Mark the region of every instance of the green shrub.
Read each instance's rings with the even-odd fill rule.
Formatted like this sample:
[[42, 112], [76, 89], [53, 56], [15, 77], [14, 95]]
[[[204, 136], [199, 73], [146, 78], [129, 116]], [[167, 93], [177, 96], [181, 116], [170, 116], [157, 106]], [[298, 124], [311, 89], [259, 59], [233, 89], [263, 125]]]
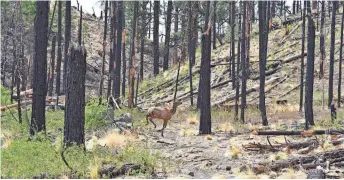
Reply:
[[10, 91], [4, 87], [2, 86], [0, 86], [1, 96], [1, 104], [2, 106], [10, 104]]
[[86, 105], [85, 110], [85, 129], [88, 130], [93, 130], [98, 129], [105, 126], [107, 123], [107, 122], [102, 112], [105, 112], [107, 108], [105, 105], [98, 105], [98, 99], [96, 98], [92, 99], [91, 99], [89, 103]]

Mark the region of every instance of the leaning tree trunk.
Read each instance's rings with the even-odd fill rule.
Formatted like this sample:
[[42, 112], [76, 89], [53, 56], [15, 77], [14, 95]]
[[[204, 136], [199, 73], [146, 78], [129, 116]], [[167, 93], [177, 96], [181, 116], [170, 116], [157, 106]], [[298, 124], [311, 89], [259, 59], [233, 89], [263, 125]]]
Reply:
[[106, 53], [105, 55], [106, 49], [106, 44], [107, 28], [108, 9], [108, 1], [106, 0], [105, 3], [105, 15], [104, 26], [103, 43], [102, 64], [101, 75], [99, 87], [99, 105], [103, 104], [102, 103], [103, 89], [104, 80], [105, 66], [105, 61]]
[[305, 27], [306, 7], [306, 2], [304, 2], [304, 9], [302, 15], [302, 39], [301, 56], [301, 68], [300, 85], [300, 97], [299, 108], [299, 112], [302, 112], [303, 107], [304, 85], [304, 58], [305, 40]]
[[160, 74], [159, 73], [159, 21], [160, 5], [160, 1], [154, 1], [154, 17], [153, 34], [153, 44], [154, 48], [153, 52], [154, 60], [153, 64], [154, 68], [154, 75]]
[[245, 115], [246, 97], [246, 88], [247, 82], [246, 84], [247, 79], [246, 75], [247, 69], [246, 64], [247, 66], [246, 59], [246, 24], [247, 26], [246, 10], [247, 2], [245, 1], [243, 1], [243, 7], [242, 12], [243, 16], [243, 20], [241, 32], [241, 59], [242, 81], [241, 101], [241, 114], [240, 118], [243, 123], [245, 122]]
[[266, 58], [266, 52], [267, 48], [264, 47], [266, 47], [267, 35], [268, 34], [267, 29], [268, 28], [267, 24], [266, 13], [267, 15], [266, 7], [267, 3], [262, 1], [258, 2], [259, 22], [259, 64], [260, 80], [259, 101], [259, 107], [262, 119], [263, 126], [267, 126], [268, 124], [266, 113], [265, 98], [265, 78]]
[[203, 90], [199, 92], [200, 98], [200, 120], [199, 133], [202, 134], [210, 134], [211, 132], [211, 118], [210, 95], [210, 80], [211, 70], [210, 66], [211, 56], [211, 22], [209, 22], [210, 10], [210, 5], [211, 5], [210, 1], [207, 1], [206, 11], [205, 22], [204, 31], [205, 31], [202, 35], [202, 52], [201, 65], [200, 78], [199, 82], [200, 86], [199, 87]]
[[52, 39], [52, 45], [51, 54], [51, 58], [49, 72], [49, 78], [48, 83], [49, 81], [48, 88], [48, 95], [51, 96], [52, 96], [53, 89], [54, 77], [55, 61], [55, 50], [56, 40], [56, 36], [54, 35]]
[[34, 27], [35, 29], [35, 49], [33, 85], [32, 108], [31, 122], [30, 129], [30, 134], [34, 135], [38, 132], [45, 131], [45, 107], [46, 103], [45, 100], [47, 92], [46, 86], [47, 68], [47, 52], [48, 40], [47, 36], [48, 32], [48, 23], [49, 5], [49, 1], [36, 1], [36, 19]]
[[134, 12], [132, 24], [132, 29], [133, 29], [132, 33], [131, 52], [129, 64], [129, 69], [130, 67], [129, 74], [129, 95], [128, 104], [130, 108], [133, 108], [134, 106], [134, 94], [135, 76], [135, 69], [134, 67], [136, 55], [135, 49], [136, 51], [136, 28], [137, 24], [138, 8], [138, 2], [135, 2], [134, 7]]
[[65, 90], [66, 81], [66, 77], [68, 62], [68, 54], [69, 44], [71, 40], [71, 1], [66, 1], [65, 18], [65, 40], [64, 55], [63, 78], [63, 93], [65, 93], [64, 88]]
[[306, 125], [306, 129], [308, 129], [308, 124], [313, 125], [314, 125], [313, 114], [313, 94], [314, 74], [314, 59], [315, 39], [315, 28], [311, 12], [310, 2], [308, 0], [307, 4], [308, 18], [308, 34], [307, 55], [307, 62], [306, 81], [306, 85], [305, 92], [306, 90], [305, 101], [305, 113]]
[[86, 52], [85, 48], [77, 44], [73, 43], [70, 49], [70, 58], [68, 62], [67, 71], [66, 98], [65, 107], [64, 130], [64, 142], [68, 145], [75, 143], [79, 145], [84, 144], [85, 132], [84, 133], [85, 117], [85, 85], [86, 63]]
[[167, 14], [166, 26], [165, 41], [164, 59], [163, 64], [163, 71], [168, 70], [169, 58], [169, 49], [170, 39], [171, 23], [172, 9], [173, 9], [172, 5], [172, 1], [168, 1]]
[[117, 34], [117, 43], [115, 55], [116, 55], [115, 62], [115, 76], [113, 80], [113, 85], [112, 83], [114, 98], [116, 99], [120, 97], [120, 90], [121, 82], [120, 84], [121, 78], [121, 53], [122, 37], [122, 33], [123, 27], [122, 29], [123, 22], [122, 24], [123, 16], [123, 1], [117, 1], [117, 10], [116, 8], [117, 22], [116, 28]]
[[331, 29], [331, 38], [330, 57], [330, 61], [329, 78], [329, 83], [328, 100], [328, 107], [330, 108], [332, 104], [333, 98], [333, 83], [334, 65], [334, 59], [335, 41], [335, 32], [336, 16], [336, 12], [335, 10], [337, 6], [337, 1], [333, 1], [332, 12]]
[[342, 20], [341, 25], [341, 29], [340, 33], [341, 32], [340, 46], [339, 65], [339, 70], [338, 87], [338, 107], [340, 107], [341, 95], [341, 87], [342, 83], [341, 85], [342, 79], [342, 65], [343, 57], [342, 59], [343, 43], [343, 34], [344, 18], [344, 3], [343, 5]]

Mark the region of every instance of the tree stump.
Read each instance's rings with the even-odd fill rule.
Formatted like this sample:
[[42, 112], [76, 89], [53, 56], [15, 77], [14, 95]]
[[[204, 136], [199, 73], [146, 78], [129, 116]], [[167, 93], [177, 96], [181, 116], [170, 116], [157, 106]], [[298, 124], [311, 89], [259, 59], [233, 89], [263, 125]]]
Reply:
[[73, 42], [70, 48], [70, 55], [68, 61], [66, 80], [66, 96], [65, 109], [64, 132], [64, 142], [68, 144], [73, 143], [84, 144], [84, 135], [85, 113], [85, 85], [86, 63], [86, 52], [85, 48]]

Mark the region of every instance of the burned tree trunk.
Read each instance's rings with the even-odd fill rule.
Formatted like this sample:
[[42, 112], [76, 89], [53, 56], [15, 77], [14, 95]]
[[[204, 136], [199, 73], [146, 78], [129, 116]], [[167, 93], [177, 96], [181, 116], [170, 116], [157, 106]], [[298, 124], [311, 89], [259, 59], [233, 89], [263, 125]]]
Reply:
[[132, 39], [131, 47], [132, 45], [130, 58], [129, 65], [130, 70], [129, 73], [129, 95], [128, 104], [130, 108], [133, 108], [134, 106], [134, 93], [135, 75], [135, 70], [134, 66], [135, 62], [135, 58], [136, 52], [135, 53], [136, 47], [136, 31], [138, 11], [138, 2], [135, 2], [134, 7], [134, 12], [132, 24], [132, 30], [133, 28], [132, 35]]
[[231, 25], [231, 56], [230, 54], [231, 60], [231, 66], [232, 70], [231, 71], [232, 87], [233, 91], [235, 89], [236, 85], [235, 79], [237, 78], [235, 68], [235, 35], [235, 4], [236, 4], [233, 0], [231, 3]]
[[341, 90], [342, 74], [342, 66], [343, 56], [342, 58], [343, 50], [343, 37], [344, 15], [344, 3], [343, 5], [342, 20], [341, 25], [341, 29], [340, 33], [341, 31], [340, 43], [340, 47], [339, 54], [340, 52], [339, 59], [339, 70], [338, 87], [338, 108], [340, 107], [341, 95]]
[[80, 8], [80, 18], [79, 22], [78, 37], [78, 44], [81, 45], [82, 37], [82, 5]]
[[56, 37], [54, 34], [52, 41], [51, 58], [49, 71], [48, 90], [48, 96], [52, 96], [53, 89], [54, 77], [55, 61], [55, 49], [56, 41]]
[[324, 0], [322, 1], [321, 12], [321, 21], [320, 38], [320, 51], [321, 55], [320, 68], [319, 78], [321, 79], [322, 87], [322, 105], [324, 109], [324, 89], [325, 91], [324, 82], [324, 75], [325, 69], [324, 65], [325, 59], [325, 40], [324, 33], [325, 15], [325, 2]]
[[84, 144], [85, 132], [84, 128], [85, 122], [85, 85], [86, 63], [86, 52], [85, 48], [77, 44], [73, 43], [70, 49], [70, 58], [68, 61], [67, 75], [65, 111], [64, 126], [64, 143], [70, 144], [72, 143], [76, 143], [79, 145]]
[[111, 23], [110, 34], [110, 38], [111, 46], [110, 51], [109, 70], [108, 84], [107, 93], [107, 97], [110, 97], [110, 95], [114, 95], [111, 90], [112, 90], [112, 82], [114, 79], [115, 74], [114, 69], [116, 45], [116, 35], [115, 37], [116, 31], [116, 1], [112, 1], [111, 4]]
[[235, 96], [235, 109], [234, 118], [237, 122], [238, 118], [238, 112], [239, 106], [238, 108], [239, 99], [240, 83], [239, 76], [241, 68], [240, 67], [241, 62], [240, 58], [241, 50], [240, 48], [241, 44], [241, 31], [242, 25], [241, 21], [242, 17], [241, 14], [242, 8], [241, 4], [243, 3], [239, 3], [240, 10], [239, 10], [238, 27], [238, 40], [237, 57], [237, 71], [236, 78], [237, 76], [236, 82], [235, 89], [236, 87]]
[[68, 53], [69, 45], [71, 38], [71, 1], [67, 0], [69, 1], [66, 1], [65, 20], [65, 35], [64, 40], [65, 38], [64, 56], [63, 77], [63, 93], [65, 93], [64, 89], [65, 89], [66, 82], [66, 78], [68, 62]]
[[307, 55], [307, 62], [306, 81], [306, 85], [305, 92], [306, 90], [305, 99], [305, 113], [306, 125], [306, 129], [308, 129], [308, 122], [310, 125], [314, 125], [313, 114], [313, 94], [314, 74], [314, 59], [315, 39], [315, 28], [311, 12], [310, 2], [308, 0], [307, 4], [308, 20], [308, 34]]
[[48, 30], [48, 23], [49, 5], [49, 1], [36, 1], [36, 19], [34, 29], [35, 27], [35, 53], [34, 70], [33, 83], [32, 110], [30, 130], [30, 134], [34, 135], [38, 132], [45, 131], [45, 97], [47, 93], [46, 85], [47, 69], [47, 52], [48, 40], [47, 36]]
[[335, 32], [336, 16], [336, 12], [335, 10], [337, 6], [338, 1], [333, 1], [332, 4], [333, 4], [332, 8], [332, 12], [331, 29], [331, 38], [330, 57], [330, 61], [329, 78], [329, 82], [328, 99], [328, 107], [330, 108], [331, 105], [333, 100], [333, 83], [334, 65], [334, 59], [335, 41]]
[[160, 1], [154, 1], [154, 19], [153, 36], [153, 40], [154, 52], [153, 50], [154, 56], [154, 60], [153, 64], [154, 68], [154, 75], [160, 74], [159, 73], [159, 21], [160, 5]]
[[143, 74], [144, 70], [143, 67], [144, 51], [144, 47], [146, 35], [146, 19], [147, 3], [149, 2], [143, 2], [142, 7], [142, 14], [143, 12], [142, 16], [141, 31], [141, 48], [140, 53], [141, 51], [140, 60], [140, 81], [144, 80], [143, 79]]
[[163, 64], [163, 69], [164, 71], [168, 69], [169, 59], [169, 49], [170, 39], [171, 23], [172, 9], [173, 9], [172, 5], [172, 1], [168, 1], [167, 14], [166, 26], [165, 41], [164, 59]]
[[101, 77], [99, 87], [99, 105], [103, 104], [102, 103], [103, 89], [104, 78], [105, 68], [105, 60], [106, 44], [107, 28], [108, 9], [108, 1], [106, 0], [105, 3], [105, 11], [104, 9], [105, 15], [104, 26], [103, 43], [103, 53], [102, 62]]
[[246, 88], [247, 82], [246, 84], [247, 79], [246, 74], [247, 70], [246, 55], [246, 33], [247, 33], [246, 26], [247, 25], [246, 8], [248, 2], [244, 1], [243, 2], [243, 7], [242, 11], [243, 15], [243, 19], [244, 23], [242, 24], [241, 35], [241, 58], [242, 80], [241, 100], [241, 114], [240, 118], [243, 123], [245, 122], [245, 117], [246, 99]]
[[299, 112], [302, 112], [303, 107], [304, 85], [304, 58], [305, 40], [305, 27], [306, 7], [307, 5], [305, 1], [304, 4], [304, 9], [302, 15], [302, 39], [301, 56], [301, 69], [300, 86], [300, 97], [299, 108]]
[[56, 89], [55, 91], [57, 96], [61, 95], [60, 94], [61, 74], [61, 70], [62, 52], [62, 27], [61, 29], [62, 23], [62, 3], [60, 0], [58, 3], [58, 26], [57, 41], [58, 47], [57, 52], [57, 56], [56, 73]]
[[202, 35], [202, 52], [201, 67], [200, 78], [199, 82], [200, 86], [199, 87], [203, 90], [199, 92], [200, 100], [200, 120], [199, 133], [202, 134], [210, 134], [211, 132], [211, 118], [210, 95], [210, 80], [211, 70], [210, 66], [211, 56], [211, 20], [209, 23], [210, 9], [210, 5], [211, 5], [210, 1], [207, 1], [206, 11], [205, 22], [204, 31], [205, 31]]
[[188, 3], [189, 12], [188, 15], [188, 45], [189, 63], [189, 74], [190, 80], [189, 78], [190, 88], [190, 103], [192, 107], [193, 105], [193, 91], [192, 74], [192, 62], [194, 61], [193, 56], [194, 46], [193, 41], [194, 43], [193, 36], [193, 31], [192, 33], [193, 25], [192, 7], [192, 3], [190, 0]]
[[[123, 17], [122, 20], [123, 18], [122, 24], [123, 22], [122, 39], [122, 61], [123, 59], [122, 65], [123, 63], [122, 72], [122, 96], [125, 97], [126, 89], [126, 72], [127, 68], [126, 53], [126, 47], [125, 49], [126, 43], [126, 36], [125, 19], [125, 13], [123, 13]], [[122, 8], [125, 9], [125, 8], [126, 7]]]
[[117, 10], [116, 8], [117, 22], [116, 28], [117, 34], [117, 43], [115, 55], [115, 67], [114, 65], [115, 76], [113, 80], [113, 94], [115, 99], [120, 97], [120, 92], [121, 82], [120, 84], [121, 78], [121, 54], [122, 36], [122, 28], [123, 22], [122, 24], [123, 16], [123, 1], [117, 1]]
[[213, 43], [213, 49], [216, 49], [216, 9], [217, 1], [215, 0], [213, 3], [213, 14], [214, 12], [213, 16], [213, 20], [212, 21], [213, 25], [212, 30], [213, 28], [213, 37], [212, 35], [213, 39], [212, 41]]
[[267, 47], [266, 49], [267, 41], [267, 36], [268, 34], [267, 29], [268, 27], [266, 21], [267, 23], [266, 13], [267, 15], [266, 6], [266, 2], [260, 1], [258, 2], [259, 22], [259, 62], [260, 80], [259, 101], [259, 107], [262, 119], [263, 126], [267, 126], [268, 124], [266, 113], [265, 98], [265, 75], [266, 61]]

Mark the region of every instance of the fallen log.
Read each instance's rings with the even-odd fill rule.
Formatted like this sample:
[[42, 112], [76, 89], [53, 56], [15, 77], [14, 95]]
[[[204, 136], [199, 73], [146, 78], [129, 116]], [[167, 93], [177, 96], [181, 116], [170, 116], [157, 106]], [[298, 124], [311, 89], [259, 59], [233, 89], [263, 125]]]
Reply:
[[301, 164], [318, 163], [323, 163], [318, 160], [326, 161], [330, 161], [339, 158], [344, 157], [344, 149], [335, 149], [337, 150], [332, 150], [319, 153], [318, 153], [314, 155], [308, 156], [292, 157], [285, 160], [279, 160], [267, 163], [266, 162], [262, 162], [252, 166], [252, 170], [257, 173], [261, 173], [266, 171], [268, 170], [277, 171], [284, 168], [290, 168], [288, 167], [297, 168], [301, 167], [297, 165]]
[[[14, 103], [16, 104], [13, 104], [2, 106], [0, 108], [1, 111], [5, 111], [7, 109], [17, 108], [18, 107], [18, 103]], [[52, 103], [50, 102], [56, 102], [56, 97], [47, 97], [46, 100], [46, 102]], [[65, 100], [65, 95], [61, 95], [63, 96], [59, 96], [59, 102], [62, 104], [64, 104]], [[27, 107], [27, 105], [32, 103], [32, 100], [27, 101], [21, 102], [21, 106], [24, 106], [24, 103]]]
[[344, 134], [344, 131], [342, 130], [311, 130], [307, 131], [255, 131], [251, 134], [256, 135], [291, 135], [308, 136], [318, 135], [329, 134], [331, 135]]

